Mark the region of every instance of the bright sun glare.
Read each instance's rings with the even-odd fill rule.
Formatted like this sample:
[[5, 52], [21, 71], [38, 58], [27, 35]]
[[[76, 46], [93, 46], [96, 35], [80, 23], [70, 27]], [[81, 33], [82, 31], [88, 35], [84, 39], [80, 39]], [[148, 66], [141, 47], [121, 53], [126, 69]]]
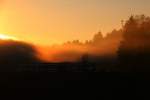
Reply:
[[5, 34], [0, 34], [0, 39], [3, 40], [18, 40], [18, 39], [12, 36], [4, 35]]

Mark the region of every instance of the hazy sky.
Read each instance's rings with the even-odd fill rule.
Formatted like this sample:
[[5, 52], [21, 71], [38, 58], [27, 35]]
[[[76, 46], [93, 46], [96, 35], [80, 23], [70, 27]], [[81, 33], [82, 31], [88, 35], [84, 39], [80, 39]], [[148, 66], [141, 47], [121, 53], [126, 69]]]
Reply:
[[61, 43], [68, 40], [78, 39], [82, 40], [91, 39], [94, 34], [100, 30], [105, 34], [110, 31], [114, 28], [119, 28], [121, 25], [121, 21], [122, 19], [126, 19], [132, 14], [143, 14], [150, 15], [150, 0], [3, 0], [2, 5], [1, 3], [0, 20], [0, 33], [2, 34], [6, 34], [18, 37], [19, 38], [36, 43], [44, 44]]

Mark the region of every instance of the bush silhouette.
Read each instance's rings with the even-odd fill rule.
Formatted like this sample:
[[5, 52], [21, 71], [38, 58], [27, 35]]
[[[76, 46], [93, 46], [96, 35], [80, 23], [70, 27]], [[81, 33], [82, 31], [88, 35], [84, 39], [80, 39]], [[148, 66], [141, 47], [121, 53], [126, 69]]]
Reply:
[[0, 64], [8, 65], [9, 64], [30, 64], [39, 62], [38, 58], [36, 56], [36, 52], [33, 46], [30, 45], [22, 42], [13, 41], [9, 40], [8, 41], [0, 40]]

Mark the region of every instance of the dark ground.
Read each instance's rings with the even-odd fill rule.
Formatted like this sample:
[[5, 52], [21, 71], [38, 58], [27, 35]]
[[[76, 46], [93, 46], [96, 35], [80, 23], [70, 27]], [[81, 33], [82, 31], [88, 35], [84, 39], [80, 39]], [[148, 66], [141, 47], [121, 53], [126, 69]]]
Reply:
[[136, 82], [139, 80], [149, 79], [148, 74], [145, 73], [145, 75], [138, 75], [138, 73], [117, 72], [113, 72], [97, 71], [96, 68], [90, 66], [93, 64], [83, 65], [79, 63], [63, 63], [57, 64], [52, 63], [50, 64], [44, 64], [24, 65], [26, 64], [20, 65], [3, 65], [3, 68], [1, 65], [2, 70], [1, 68], [0, 79], [2, 88], [4, 86], [10, 88], [59, 88], [70, 87], [74, 88], [78, 87], [93, 88], [103, 87], [108, 88], [122, 88], [135, 87]]
[[[98, 72], [94, 70], [92, 68], [88, 68], [93, 70], [91, 71], [77, 68], [75, 69], [74, 66], [78, 65], [79, 67], [79, 64], [73, 64], [71, 69], [67, 67], [71, 65], [69, 64], [46, 64], [42, 65], [39, 65], [33, 66], [33, 64], [31, 69], [31, 65], [22, 65], [22, 67], [19, 65], [14, 66], [15, 70], [1, 70], [0, 77], [0, 87], [6, 89], [42, 89], [57, 88], [61, 88], [65, 89], [67, 88], [72, 89], [76, 89], [80, 91], [80, 89], [85, 90], [89, 93], [91, 92], [87, 90], [91, 89], [96, 89], [96, 91], [100, 91], [107, 95], [107, 94], [112, 95], [113, 91], [127, 90], [130, 95], [136, 94], [134, 95], [139, 96], [143, 93], [144, 89], [148, 89], [147, 86], [149, 86], [149, 73], [134, 73], [114, 72]], [[62, 66], [66, 66], [65, 70]], [[39, 66], [39, 68], [36, 67]], [[17, 68], [19, 67], [20, 69]], [[72, 69], [73, 69], [75, 70], [71, 70]]]

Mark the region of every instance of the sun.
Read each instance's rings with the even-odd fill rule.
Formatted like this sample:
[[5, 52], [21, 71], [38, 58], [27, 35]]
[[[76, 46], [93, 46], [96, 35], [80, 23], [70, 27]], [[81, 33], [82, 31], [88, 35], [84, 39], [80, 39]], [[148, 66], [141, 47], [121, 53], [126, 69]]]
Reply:
[[19, 40], [17, 38], [12, 36], [1, 34], [0, 35], [0, 40]]

